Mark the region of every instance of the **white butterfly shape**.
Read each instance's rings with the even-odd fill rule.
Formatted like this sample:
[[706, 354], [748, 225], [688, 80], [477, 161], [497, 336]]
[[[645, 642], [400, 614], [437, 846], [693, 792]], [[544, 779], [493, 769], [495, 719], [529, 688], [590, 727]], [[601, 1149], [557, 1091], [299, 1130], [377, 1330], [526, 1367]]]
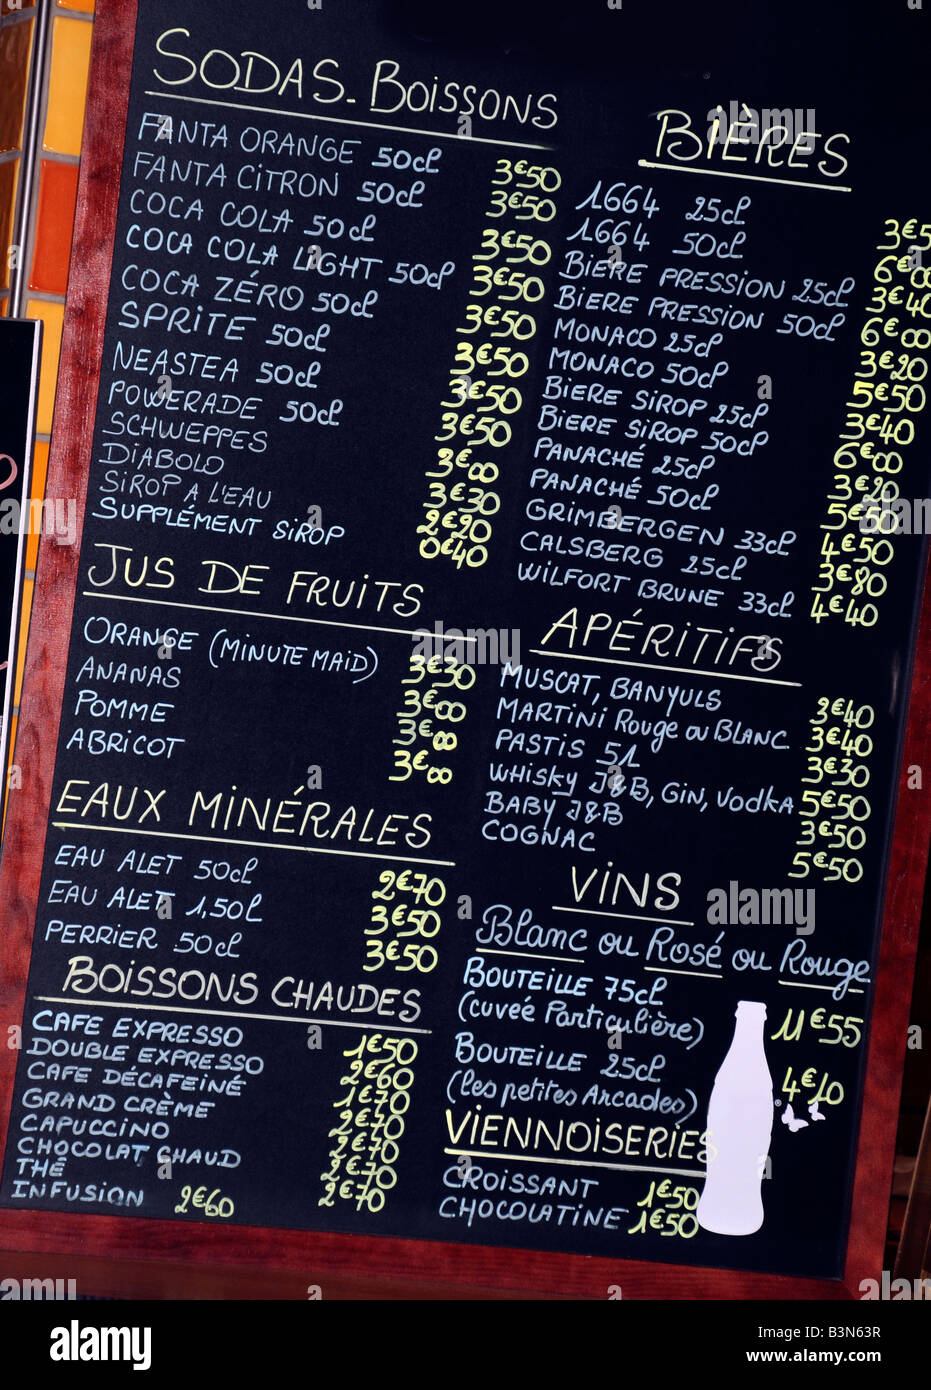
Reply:
[[811, 1119], [817, 1121], [827, 1119], [820, 1111], [816, 1100], [809, 1103], [808, 1109]]
[[790, 1127], [790, 1132], [793, 1133], [804, 1127], [808, 1127], [808, 1121], [801, 1119], [796, 1119], [791, 1104], [786, 1106], [782, 1116], [782, 1122]]

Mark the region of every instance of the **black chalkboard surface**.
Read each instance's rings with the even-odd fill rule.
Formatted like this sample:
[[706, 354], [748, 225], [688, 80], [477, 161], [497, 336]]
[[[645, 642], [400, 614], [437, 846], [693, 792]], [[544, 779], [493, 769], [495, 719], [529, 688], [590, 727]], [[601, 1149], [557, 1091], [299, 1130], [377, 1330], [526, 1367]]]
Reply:
[[[837, 35], [757, 4], [678, 23], [689, 7], [574, 6], [571, 16], [487, 7], [449, 14], [371, 3], [190, 4], [139, 2], [77, 584], [0, 1200], [6, 1209], [462, 1243], [828, 1279], [844, 1271], [890, 848], [924, 572], [931, 213], [914, 181], [924, 142], [912, 56], [924, 16], [861, 5]], [[880, 100], [864, 105], [858, 65], [869, 55]]]

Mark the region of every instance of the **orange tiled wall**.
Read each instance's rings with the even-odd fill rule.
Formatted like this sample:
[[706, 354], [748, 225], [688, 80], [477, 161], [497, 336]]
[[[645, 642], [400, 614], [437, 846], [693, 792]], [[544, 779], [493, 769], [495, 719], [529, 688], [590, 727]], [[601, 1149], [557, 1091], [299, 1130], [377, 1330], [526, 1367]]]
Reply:
[[25, 0], [22, 6], [11, 7], [9, 0], [0, 2], [0, 251], [0, 292], [5, 303], [10, 277], [12, 226], [18, 186], [24, 126], [26, 92], [29, 72], [34, 21], [33, 5]]
[[[12, 229], [18, 191], [26, 96], [35, 14], [35, 0], [0, 0], [0, 293], [0, 313], [6, 314], [11, 253], [28, 259], [26, 317], [43, 320], [43, 341], [31, 493], [37, 499], [44, 495], [64, 311], [78, 175], [95, 0], [55, 0], [51, 7], [51, 51], [42, 117], [37, 188], [32, 220], [19, 250], [11, 251]], [[33, 591], [39, 537], [28, 536], [19, 631], [19, 664], [13, 703], [11, 747], [15, 732]]]

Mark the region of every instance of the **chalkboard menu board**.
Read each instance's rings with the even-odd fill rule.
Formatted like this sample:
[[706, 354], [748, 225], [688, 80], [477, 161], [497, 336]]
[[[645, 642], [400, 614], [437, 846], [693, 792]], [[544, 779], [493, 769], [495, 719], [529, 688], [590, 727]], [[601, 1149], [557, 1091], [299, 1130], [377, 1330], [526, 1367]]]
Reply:
[[[793, 6], [657, 7], [415, 7], [374, 3], [101, 4], [54, 476], [84, 505], [79, 553], [40, 557], [44, 628], [27, 677], [27, 775], [4, 871], [13, 917], [6, 1067], [10, 1106], [0, 1192], [6, 1233], [44, 1219], [89, 1225], [125, 1251], [127, 1222], [160, 1249], [185, 1242], [218, 1255], [272, 1230], [285, 1251], [375, 1249], [482, 1248], [739, 1273], [742, 1291], [822, 1287], [880, 1249], [927, 819], [920, 758], [902, 763], [924, 575], [931, 305], [931, 208], [915, 181], [925, 145], [911, 58], [926, 18], [867, 4], [830, 35], [792, 24]], [[866, 56], [878, 75], [868, 111], [858, 73]], [[890, 881], [899, 907], [881, 930]]]

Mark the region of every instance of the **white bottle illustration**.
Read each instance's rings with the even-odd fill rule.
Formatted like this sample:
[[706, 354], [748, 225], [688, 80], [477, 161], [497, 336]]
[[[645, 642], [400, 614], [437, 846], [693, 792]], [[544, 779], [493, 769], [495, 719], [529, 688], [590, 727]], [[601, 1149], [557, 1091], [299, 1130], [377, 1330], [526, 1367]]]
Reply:
[[765, 1054], [762, 1032], [767, 1010], [762, 1002], [739, 1001], [733, 1040], [715, 1079], [707, 1114], [708, 1149], [706, 1181], [696, 1212], [699, 1225], [705, 1230], [726, 1235], [749, 1235], [763, 1225], [764, 1214], [761, 1196], [762, 1171], [769, 1152], [774, 1113], [772, 1081]]

